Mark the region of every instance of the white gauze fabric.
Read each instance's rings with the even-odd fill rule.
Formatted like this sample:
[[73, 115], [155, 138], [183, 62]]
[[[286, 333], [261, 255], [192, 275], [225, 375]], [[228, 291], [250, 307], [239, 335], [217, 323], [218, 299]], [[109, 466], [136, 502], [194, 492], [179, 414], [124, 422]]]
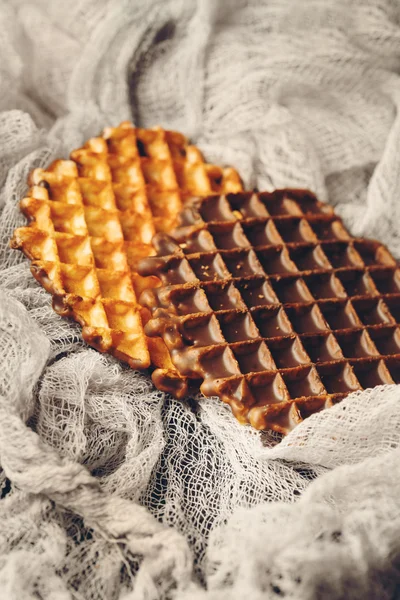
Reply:
[[143, 600], [239, 600], [248, 595], [255, 599], [391, 599], [399, 596], [400, 516], [400, 386], [384, 386], [352, 395], [335, 407], [309, 418], [284, 439], [239, 425], [221, 401], [201, 398], [178, 402], [155, 390], [148, 375], [134, 372], [110, 357], [101, 355], [82, 343], [79, 327], [52, 312], [49, 295], [37, 285], [22, 254], [9, 249], [8, 241], [15, 227], [24, 223], [17, 202], [25, 195], [28, 171], [67, 154], [104, 127], [130, 118], [138, 127], [159, 125], [184, 132], [202, 149], [208, 161], [236, 166], [246, 186], [267, 189], [289, 186], [306, 187], [336, 207], [353, 234], [380, 238], [400, 259], [400, 117], [400, 6], [397, 0], [233, 0], [217, 1], [171, 0], [78, 0], [74, 2], [0, 2], [0, 411], [0, 597], [19, 600]]

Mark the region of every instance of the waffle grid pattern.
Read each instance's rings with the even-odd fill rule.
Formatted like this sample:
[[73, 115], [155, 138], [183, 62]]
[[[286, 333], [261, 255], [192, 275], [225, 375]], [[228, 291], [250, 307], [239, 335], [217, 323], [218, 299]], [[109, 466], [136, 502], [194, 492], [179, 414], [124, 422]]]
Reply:
[[31, 269], [35, 277], [53, 296], [53, 307], [60, 314], [75, 318], [83, 327], [83, 337], [91, 345], [103, 352], [109, 352], [136, 368], [147, 368], [151, 363], [174, 369], [162, 340], [146, 339], [143, 328], [143, 315], [137, 299], [144, 286], [156, 284], [155, 278], [144, 281], [137, 273], [137, 260], [154, 252], [150, 242], [156, 231], [170, 230], [188, 195], [206, 195], [216, 191], [237, 191], [243, 189], [236, 171], [205, 164], [197, 147], [189, 146], [182, 134], [156, 129], [150, 130], [136, 129], [127, 121], [116, 128], [105, 129], [103, 136], [89, 140], [84, 147], [71, 152], [71, 160], [56, 160], [47, 170], [35, 169], [31, 174], [29, 195], [21, 201], [21, 209], [30, 221], [30, 226], [16, 229], [11, 245], [22, 250], [32, 260]]
[[[351, 237], [331, 207], [320, 202], [310, 193], [299, 190], [279, 190], [272, 193], [248, 193], [213, 196], [196, 202], [182, 210], [181, 227], [174, 232], [174, 240], [162, 234], [153, 239], [159, 255], [141, 262], [142, 274], [159, 276], [164, 286], [144, 293], [141, 301], [153, 312], [145, 331], [154, 336], [162, 336], [180, 375], [201, 383], [201, 390], [207, 395], [216, 395], [230, 404], [238, 419], [260, 429], [272, 429], [285, 434], [304, 418], [339, 401], [353, 391], [400, 381], [400, 271], [387, 249], [381, 243]], [[155, 374], [154, 381], [168, 390], [168, 379]]]

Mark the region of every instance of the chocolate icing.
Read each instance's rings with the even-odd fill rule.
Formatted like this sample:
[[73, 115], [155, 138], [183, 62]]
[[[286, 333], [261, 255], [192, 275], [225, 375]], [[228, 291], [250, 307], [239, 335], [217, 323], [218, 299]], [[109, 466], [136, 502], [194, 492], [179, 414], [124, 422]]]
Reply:
[[391, 254], [378, 242], [352, 238], [329, 206], [322, 204], [309, 192], [298, 190], [279, 190], [275, 192], [229, 194], [190, 201], [181, 213], [180, 225], [170, 237], [160, 233], [152, 240], [158, 256], [145, 259], [139, 266], [140, 274], [160, 277], [163, 285], [143, 293], [139, 301], [152, 313], [145, 329], [147, 336], [162, 336], [179, 375], [156, 369], [153, 379], [158, 387], [181, 397], [188, 391], [191, 380], [208, 396], [216, 395], [229, 404], [238, 419], [260, 429], [270, 428], [285, 434], [304, 418], [337, 402], [353, 391], [381, 383], [392, 383], [400, 379], [400, 334], [395, 320], [399, 319], [400, 277]]

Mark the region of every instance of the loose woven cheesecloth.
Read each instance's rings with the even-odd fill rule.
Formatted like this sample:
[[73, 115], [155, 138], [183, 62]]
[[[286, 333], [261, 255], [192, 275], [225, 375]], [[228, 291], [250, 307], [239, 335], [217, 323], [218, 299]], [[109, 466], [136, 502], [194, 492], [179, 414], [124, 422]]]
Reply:
[[78, 326], [53, 313], [49, 295], [31, 278], [27, 259], [7, 246], [14, 228], [25, 223], [17, 204], [24, 194], [29, 171], [69, 152], [106, 126], [128, 119], [141, 126], [161, 125], [188, 134], [211, 162], [236, 166], [248, 188], [307, 187], [334, 206], [353, 234], [379, 238], [400, 259], [400, 5], [397, 0], [267, 0], [261, 1], [81, 0], [71, 3], [38, 0], [30, 4], [16, 0], [0, 3], [0, 356], [0, 490], [0, 598], [21, 600], [190, 599], [388, 599], [400, 598], [400, 386], [383, 386], [352, 395], [336, 407], [312, 416], [282, 441], [238, 424], [227, 407], [215, 399], [200, 399], [198, 404], [176, 401], [155, 390], [148, 378], [85, 346]]

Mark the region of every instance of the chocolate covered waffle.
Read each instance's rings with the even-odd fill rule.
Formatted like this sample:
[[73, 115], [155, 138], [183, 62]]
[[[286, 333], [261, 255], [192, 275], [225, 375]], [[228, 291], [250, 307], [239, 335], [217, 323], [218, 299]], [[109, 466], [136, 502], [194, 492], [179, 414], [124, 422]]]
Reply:
[[107, 128], [101, 137], [90, 139], [83, 147], [71, 153], [71, 160], [57, 160], [46, 169], [35, 169], [30, 175], [28, 196], [21, 201], [21, 209], [30, 221], [29, 226], [16, 229], [11, 243], [12, 247], [21, 249], [31, 261], [31, 270], [34, 276], [53, 297], [53, 307], [60, 315], [72, 317], [81, 324], [83, 337], [90, 345], [103, 352], [109, 352], [136, 368], [146, 368], [151, 364], [174, 369], [162, 340], [148, 340], [143, 330], [144, 315], [136, 299], [144, 286], [157, 284], [156, 278], [144, 280], [137, 272], [137, 260], [154, 252], [150, 241], [156, 231], [171, 231], [177, 216], [188, 196], [242, 190], [237, 171], [206, 164], [197, 148], [188, 144], [181, 134], [160, 129], [136, 129], [126, 121], [116, 128]]
[[146, 335], [163, 338], [181, 380], [180, 385], [163, 370], [156, 370], [152, 379], [162, 389], [183, 397], [190, 382], [208, 396], [217, 396], [229, 404], [238, 419], [259, 429], [271, 429], [285, 434], [309, 415], [337, 403], [353, 391], [400, 381], [400, 271], [388, 250], [379, 242], [351, 237], [331, 207], [318, 201], [311, 193], [300, 190], [279, 190], [272, 193], [246, 193], [219, 195], [194, 200], [181, 212], [181, 223], [172, 238], [164, 234], [157, 234], [153, 241], [158, 255], [143, 260], [139, 268], [140, 274], [160, 277], [163, 286], [142, 293], [141, 301], [153, 314], [145, 328]]

